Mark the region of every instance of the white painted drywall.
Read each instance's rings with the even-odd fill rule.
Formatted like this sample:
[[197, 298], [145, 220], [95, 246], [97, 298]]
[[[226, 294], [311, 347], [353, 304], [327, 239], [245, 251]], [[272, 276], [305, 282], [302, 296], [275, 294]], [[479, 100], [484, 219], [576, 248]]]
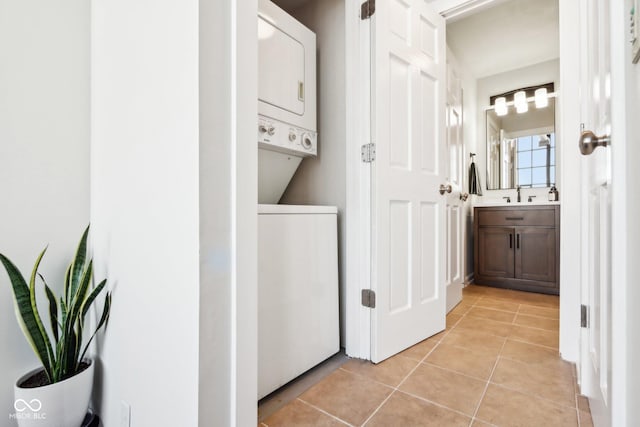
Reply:
[[[14, 261], [24, 274], [28, 275], [39, 252], [49, 243], [49, 249], [40, 270], [51, 286], [60, 289], [66, 267], [72, 256], [78, 241], [89, 219], [89, 2], [82, 0], [62, 0], [55, 2], [40, 0], [0, 0], [0, 181], [2, 185], [2, 207], [0, 211], [0, 251]], [[39, 365], [16, 322], [13, 307], [13, 298], [4, 269], [0, 269], [0, 391], [0, 426], [14, 425], [7, 416], [13, 411], [13, 384], [18, 377]]]
[[199, 78], [199, 5], [197, 0], [157, 0], [152, 3], [138, 0], [95, 0], [92, 4], [91, 201], [92, 241], [98, 276], [107, 275], [113, 294], [111, 320], [100, 349], [94, 396], [105, 427], [120, 426], [121, 400], [131, 405], [131, 426], [196, 426], [198, 421], [199, 311]]
[[[477, 153], [476, 161], [480, 169], [483, 188], [483, 197], [477, 198], [475, 202], [480, 203], [491, 200], [501, 201], [503, 196], [510, 196], [515, 203], [516, 190], [487, 190], [486, 157], [486, 113], [485, 108], [489, 106], [489, 100], [490, 96], [510, 91], [519, 88], [554, 82], [557, 91], [559, 90], [560, 72], [558, 59], [515, 70], [491, 76], [477, 80], [477, 125], [476, 129]], [[522, 201], [526, 203], [528, 195], [535, 195], [537, 202], [547, 200], [549, 189], [539, 188], [537, 189], [522, 189]], [[557, 181], [556, 186], [560, 192], [560, 200], [562, 200], [562, 192], [560, 174], [562, 167], [561, 150], [556, 149], [556, 175]], [[563, 140], [557, 137], [557, 146], [563, 145]], [[556, 127], [560, 123], [556, 108]]]
[[[463, 131], [464, 151], [463, 155], [464, 163], [463, 179], [464, 187], [463, 192], [469, 192], [469, 170], [471, 162], [470, 153], [478, 153], [478, 146], [480, 145], [476, 137], [478, 100], [477, 99], [477, 89], [476, 80], [468, 71], [467, 67], [461, 66], [459, 71], [463, 93]], [[472, 280], [473, 276], [473, 206], [478, 196], [470, 195], [463, 209], [463, 215], [465, 219], [464, 236], [464, 277], [466, 285]], [[485, 183], [481, 176], [482, 183]]]
[[329, 205], [338, 207], [340, 302], [340, 326], [342, 347], [345, 341], [346, 261], [346, 102], [345, 82], [346, 78], [345, 50], [345, 0], [325, 0], [321, 2], [313, 1], [290, 13], [317, 34], [318, 127], [318, 157], [304, 159], [281, 199], [281, 203], [297, 204]]

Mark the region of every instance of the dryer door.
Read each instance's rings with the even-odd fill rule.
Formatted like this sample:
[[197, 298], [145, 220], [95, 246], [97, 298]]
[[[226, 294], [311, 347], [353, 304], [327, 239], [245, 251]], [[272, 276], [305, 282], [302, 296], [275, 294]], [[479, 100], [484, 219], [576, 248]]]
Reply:
[[259, 100], [279, 108], [298, 115], [303, 115], [305, 111], [305, 50], [303, 44], [286, 33], [263, 17], [259, 15], [258, 20], [259, 54], [258, 70], [259, 78], [258, 86], [259, 90]]

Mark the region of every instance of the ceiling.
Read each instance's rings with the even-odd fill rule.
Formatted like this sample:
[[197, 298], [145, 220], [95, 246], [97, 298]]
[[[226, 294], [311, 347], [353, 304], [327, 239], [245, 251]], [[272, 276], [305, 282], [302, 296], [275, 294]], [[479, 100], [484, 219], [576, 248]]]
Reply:
[[476, 78], [481, 78], [559, 58], [559, 35], [558, 0], [511, 0], [500, 3], [496, 6], [447, 24], [447, 43], [460, 63]]

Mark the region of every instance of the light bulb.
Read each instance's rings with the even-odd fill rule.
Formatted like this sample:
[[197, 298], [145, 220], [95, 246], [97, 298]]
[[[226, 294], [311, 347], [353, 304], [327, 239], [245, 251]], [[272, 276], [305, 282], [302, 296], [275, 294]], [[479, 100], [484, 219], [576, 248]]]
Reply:
[[514, 98], [514, 105], [515, 103], [517, 113], [523, 113], [528, 111], [528, 104], [526, 94], [524, 91], [520, 91], [515, 93]]
[[535, 91], [535, 102], [536, 108], [543, 108], [547, 107], [548, 103], [547, 90], [546, 88], [540, 88]]
[[506, 104], [506, 98], [504, 97], [499, 97], [495, 99], [494, 109], [497, 115], [499, 116], [503, 116], [507, 114], [508, 112], [508, 108]]

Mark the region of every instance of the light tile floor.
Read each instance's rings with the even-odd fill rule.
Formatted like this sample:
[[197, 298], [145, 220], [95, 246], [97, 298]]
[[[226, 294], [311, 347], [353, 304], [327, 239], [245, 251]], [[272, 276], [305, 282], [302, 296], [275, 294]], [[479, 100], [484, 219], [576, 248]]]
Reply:
[[555, 296], [536, 294], [471, 285], [464, 289], [462, 302], [447, 316], [446, 330], [377, 365], [352, 358], [296, 398], [259, 423], [260, 427], [331, 426], [533, 426], [592, 426], [587, 398], [578, 394], [574, 366], [558, 357], [559, 298]]

